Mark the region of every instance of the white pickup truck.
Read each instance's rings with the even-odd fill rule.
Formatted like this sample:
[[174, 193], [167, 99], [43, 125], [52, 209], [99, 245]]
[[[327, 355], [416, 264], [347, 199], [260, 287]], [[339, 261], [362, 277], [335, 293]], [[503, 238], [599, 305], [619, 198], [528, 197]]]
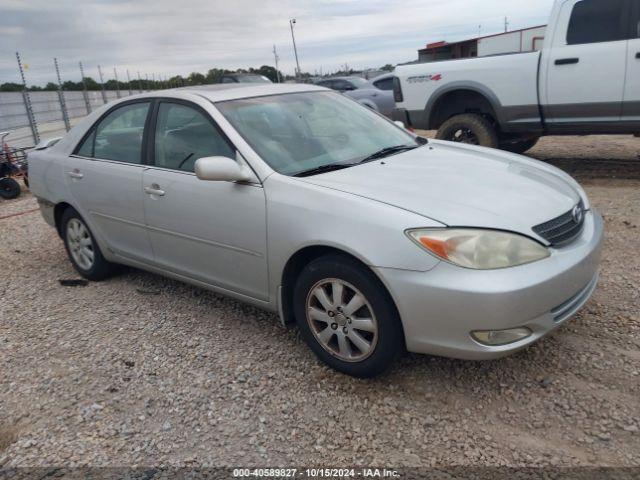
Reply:
[[522, 153], [529, 149], [544, 135], [583, 134], [640, 134], [640, 0], [555, 0], [542, 51], [418, 64], [397, 67], [394, 88], [396, 104], [392, 117], [410, 127], [437, 131], [439, 139], [470, 143]]

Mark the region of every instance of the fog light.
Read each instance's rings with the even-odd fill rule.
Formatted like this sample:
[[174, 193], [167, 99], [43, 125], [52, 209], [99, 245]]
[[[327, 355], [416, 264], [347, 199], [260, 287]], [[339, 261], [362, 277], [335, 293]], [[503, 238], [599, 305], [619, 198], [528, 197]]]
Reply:
[[523, 328], [518, 328], [505, 330], [487, 331], [477, 331], [471, 332], [471, 336], [480, 343], [487, 346], [502, 346], [517, 342], [527, 338], [533, 333], [530, 329], [522, 327]]

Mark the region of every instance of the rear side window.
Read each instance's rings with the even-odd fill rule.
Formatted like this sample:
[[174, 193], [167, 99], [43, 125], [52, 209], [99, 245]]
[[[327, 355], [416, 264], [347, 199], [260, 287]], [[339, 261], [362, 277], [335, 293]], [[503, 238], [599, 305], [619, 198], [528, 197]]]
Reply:
[[628, 38], [627, 31], [626, 0], [582, 0], [575, 4], [570, 19], [567, 37], [567, 44], [574, 45], [609, 42], [623, 40]]
[[215, 127], [209, 117], [197, 109], [183, 104], [162, 102], [158, 110], [154, 149], [156, 166], [169, 169], [193, 172], [196, 160], [206, 157], [219, 156], [235, 158], [235, 152], [221, 132]]
[[114, 110], [101, 120], [77, 150], [76, 153], [81, 156], [92, 158], [117, 161], [127, 163], [142, 164], [142, 143], [145, 125], [149, 109], [150, 102], [144, 102], [125, 105]]
[[382, 79], [375, 82], [374, 83], [375, 87], [376, 87], [381, 90], [389, 91], [393, 90], [393, 77], [389, 77], [389, 78]]

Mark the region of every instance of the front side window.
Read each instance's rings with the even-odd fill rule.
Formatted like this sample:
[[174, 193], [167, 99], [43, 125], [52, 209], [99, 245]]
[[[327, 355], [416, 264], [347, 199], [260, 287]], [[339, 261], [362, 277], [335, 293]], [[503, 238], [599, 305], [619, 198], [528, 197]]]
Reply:
[[222, 134], [205, 114], [197, 109], [183, 104], [164, 102], [159, 105], [155, 134], [154, 151], [155, 165], [159, 167], [190, 172], [194, 171], [196, 159], [207, 157], [218, 156], [235, 158], [235, 151], [229, 144]]
[[110, 160], [128, 163], [142, 164], [142, 144], [145, 124], [149, 110], [150, 102], [144, 102], [125, 105], [114, 110], [104, 117], [86, 138], [76, 152], [78, 155], [92, 158]]
[[241, 99], [216, 103], [217, 107], [227, 119], [271, 168], [285, 175], [296, 175], [313, 169], [334, 165], [354, 165], [382, 149], [400, 147], [415, 148], [417, 144], [415, 138], [404, 130], [355, 102], [334, 92], [318, 91]]
[[627, 17], [625, 13], [626, 0], [582, 0], [574, 5], [568, 29], [567, 40], [568, 45], [575, 45], [619, 41], [627, 38]]

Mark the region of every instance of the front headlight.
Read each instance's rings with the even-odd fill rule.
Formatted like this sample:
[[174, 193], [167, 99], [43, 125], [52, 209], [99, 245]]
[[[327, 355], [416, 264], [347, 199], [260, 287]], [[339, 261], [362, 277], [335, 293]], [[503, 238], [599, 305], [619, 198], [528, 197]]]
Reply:
[[541, 260], [550, 256], [550, 252], [542, 245], [533, 240], [518, 234], [499, 231], [472, 229], [417, 229], [407, 231], [408, 236], [421, 247], [429, 252], [446, 261], [465, 268], [480, 270], [490, 270], [517, 266]]

